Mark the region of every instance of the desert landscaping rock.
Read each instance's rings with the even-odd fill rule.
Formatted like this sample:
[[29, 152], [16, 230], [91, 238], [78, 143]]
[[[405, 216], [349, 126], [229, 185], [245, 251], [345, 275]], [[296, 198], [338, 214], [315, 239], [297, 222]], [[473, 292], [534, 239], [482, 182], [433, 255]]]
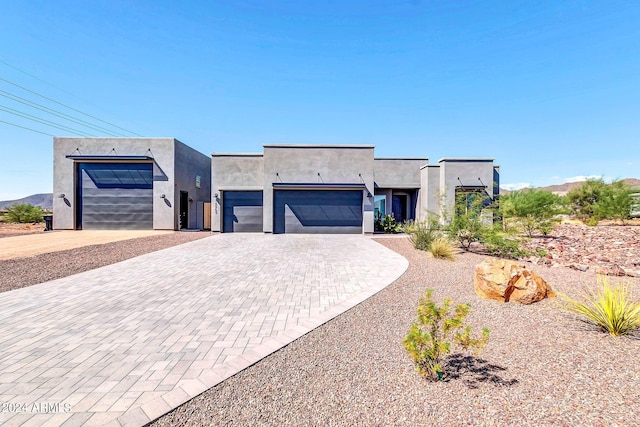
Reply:
[[563, 224], [556, 227], [549, 237], [536, 237], [527, 244], [527, 248], [533, 252], [540, 250], [546, 251], [547, 255], [543, 257], [531, 257], [529, 261], [542, 265], [567, 267], [582, 271], [595, 270], [600, 274], [605, 274], [615, 276], [627, 276], [636, 277], [640, 276], [640, 226], [636, 225], [614, 225], [616, 224], [592, 226], [569, 224]]
[[522, 304], [531, 304], [556, 295], [545, 280], [522, 264], [518, 262], [494, 258], [488, 258], [476, 266], [474, 277], [474, 288], [477, 295], [483, 298], [504, 302], [512, 301]]
[[[551, 426], [560, 425], [623, 426], [636, 424], [640, 416], [640, 340], [613, 337], [585, 327], [583, 323], [559, 309], [556, 300], [546, 299], [534, 305], [502, 304], [476, 296], [472, 284], [475, 265], [482, 262], [483, 256], [463, 252], [454, 263], [427, 257], [425, 253], [414, 250], [406, 239], [379, 239], [380, 243], [402, 254], [411, 262], [408, 271], [391, 285], [371, 298], [157, 420], [152, 426], [254, 425], [265, 426], [392, 426], [441, 425]], [[491, 330], [490, 342], [478, 357], [455, 356], [448, 360], [447, 381], [431, 383], [419, 377], [401, 342], [415, 318], [418, 301], [427, 288], [434, 289], [436, 301], [450, 296], [456, 302], [469, 302], [473, 308], [467, 320], [477, 330], [484, 326]], [[595, 283], [595, 274], [563, 268], [550, 269], [534, 265], [533, 270], [545, 276], [554, 289], [576, 296], [585, 284]]]

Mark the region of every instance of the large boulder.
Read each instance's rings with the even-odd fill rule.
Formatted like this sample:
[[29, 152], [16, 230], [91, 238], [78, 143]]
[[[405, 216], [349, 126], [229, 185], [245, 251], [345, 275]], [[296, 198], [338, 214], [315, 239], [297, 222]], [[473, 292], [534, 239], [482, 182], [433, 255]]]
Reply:
[[476, 266], [474, 278], [474, 287], [476, 292], [480, 297], [505, 302], [513, 301], [523, 304], [530, 304], [555, 295], [549, 284], [545, 280], [522, 264], [517, 262], [493, 258], [488, 258]]

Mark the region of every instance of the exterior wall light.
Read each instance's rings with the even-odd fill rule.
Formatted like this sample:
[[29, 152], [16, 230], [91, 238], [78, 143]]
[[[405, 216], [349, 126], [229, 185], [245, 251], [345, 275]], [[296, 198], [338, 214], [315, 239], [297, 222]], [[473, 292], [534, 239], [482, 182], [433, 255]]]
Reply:
[[165, 194], [161, 194], [160, 198], [165, 199], [166, 199], [166, 198]]
[[58, 193], [58, 198], [64, 199], [66, 196], [64, 193], [60, 193], [59, 195]]

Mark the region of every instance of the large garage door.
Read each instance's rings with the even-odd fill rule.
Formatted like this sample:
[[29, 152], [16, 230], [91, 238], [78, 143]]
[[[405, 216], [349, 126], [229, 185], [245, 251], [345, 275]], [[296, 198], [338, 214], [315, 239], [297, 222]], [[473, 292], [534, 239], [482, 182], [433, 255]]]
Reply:
[[77, 227], [83, 229], [153, 229], [153, 172], [151, 163], [78, 163], [79, 185], [78, 198]]
[[223, 232], [263, 232], [263, 191], [223, 191]]
[[274, 233], [362, 233], [362, 190], [275, 190], [274, 195]]

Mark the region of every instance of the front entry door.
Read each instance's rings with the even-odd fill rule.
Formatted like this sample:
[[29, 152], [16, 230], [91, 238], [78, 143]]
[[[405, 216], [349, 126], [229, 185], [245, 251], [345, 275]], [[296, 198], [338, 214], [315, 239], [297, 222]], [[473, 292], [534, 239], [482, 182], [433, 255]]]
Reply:
[[393, 195], [392, 200], [392, 210], [394, 218], [397, 223], [401, 223], [405, 221], [406, 217], [406, 213], [407, 197], [406, 195]]

